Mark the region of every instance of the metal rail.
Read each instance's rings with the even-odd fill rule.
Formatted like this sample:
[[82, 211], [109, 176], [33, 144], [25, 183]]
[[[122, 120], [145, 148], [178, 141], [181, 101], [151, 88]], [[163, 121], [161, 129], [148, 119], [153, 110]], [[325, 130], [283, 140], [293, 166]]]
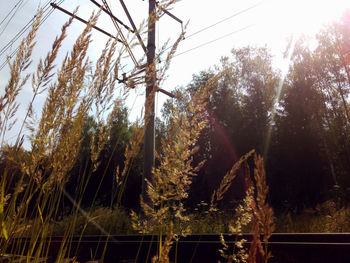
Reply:
[[[318, 262], [335, 262], [339, 263], [346, 262], [350, 262], [350, 233], [276, 233], [271, 236], [268, 246], [273, 256], [269, 263], [289, 263], [299, 262], [303, 263]], [[158, 245], [158, 240], [157, 236], [145, 235], [136, 235], [120, 236], [112, 235], [110, 236], [85, 236], [80, 239], [79, 235], [73, 238], [70, 243], [72, 253], [70, 257], [76, 256], [79, 262], [85, 262], [91, 259], [91, 251], [95, 258], [99, 260], [104, 252], [104, 262], [125, 262], [125, 260], [134, 260], [131, 262], [146, 262], [148, 251], [151, 251], [151, 255], [155, 255]], [[191, 235], [180, 239], [177, 243], [173, 245], [174, 249], [170, 253], [170, 258], [174, 259], [175, 249], [177, 252], [177, 262], [189, 262], [191, 258], [193, 263], [217, 262], [221, 260], [218, 250], [222, 248], [219, 234], [209, 234], [207, 235]], [[51, 237], [50, 243], [47, 241], [49, 262], [54, 262], [55, 257], [62, 243], [63, 237]], [[12, 246], [27, 247], [30, 241], [24, 238], [22, 239], [17, 239]], [[226, 234], [223, 234], [226, 242], [231, 247], [238, 236]], [[247, 241], [246, 245], [248, 249], [253, 236], [252, 234], [245, 234], [237, 238], [245, 238]], [[105, 243], [107, 249], [104, 251]], [[257, 263], [261, 262], [257, 259]]]

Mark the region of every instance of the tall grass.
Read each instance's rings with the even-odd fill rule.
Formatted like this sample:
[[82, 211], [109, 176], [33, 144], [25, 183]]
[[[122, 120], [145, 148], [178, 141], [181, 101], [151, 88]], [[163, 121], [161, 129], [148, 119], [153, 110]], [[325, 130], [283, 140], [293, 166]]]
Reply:
[[[188, 106], [189, 114], [180, 113], [174, 108], [174, 115], [171, 120], [169, 129], [164, 140], [162, 140], [162, 153], [157, 155], [159, 161], [159, 165], [153, 169], [153, 176], [152, 181], [148, 181], [147, 193], [150, 199], [150, 204], [141, 199], [141, 206], [144, 214], [139, 217], [134, 211], [132, 215], [134, 227], [144, 233], [157, 233], [159, 238], [160, 247], [157, 255], [153, 258], [153, 262], [169, 262], [168, 255], [172, 244], [180, 236], [189, 234], [190, 230], [188, 227], [182, 228], [189, 221], [183, 201], [188, 198], [188, 193], [192, 180], [203, 164], [203, 162], [193, 166], [193, 155], [199, 150], [198, 146], [195, 146], [201, 131], [205, 126], [207, 122], [205, 107], [212, 88], [214, 87], [221, 74], [218, 75], [209, 80], [205, 85], [201, 86], [193, 96]], [[174, 224], [181, 226], [179, 232], [175, 233], [173, 230]], [[167, 234], [163, 243], [162, 241], [162, 234]]]
[[[62, 26], [61, 34], [55, 39], [51, 49], [44, 60], [40, 60], [36, 72], [32, 74], [26, 72], [31, 62], [30, 58], [35, 44], [35, 35], [39, 28], [41, 15], [38, 16], [28, 36], [22, 41], [16, 57], [10, 65], [11, 75], [4, 94], [0, 99], [0, 126], [2, 145], [1, 150], [6, 159], [1, 175], [0, 216], [1, 231], [0, 252], [0, 257], [23, 257], [31, 261], [38, 261], [46, 255], [48, 247], [45, 247], [45, 239], [50, 237], [52, 221], [56, 219], [59, 211], [59, 205], [63, 195], [73, 202], [72, 219], [65, 227], [63, 241], [57, 257], [58, 263], [70, 252], [70, 240], [75, 232], [75, 227], [79, 213], [83, 213], [80, 205], [89, 178], [98, 165], [99, 154], [106, 143], [109, 136], [112, 119], [116, 111], [120, 108], [125, 97], [115, 98], [120, 60], [126, 49], [121, 49], [115, 55], [117, 48], [115, 40], [109, 40], [102, 51], [100, 57], [94, 66], [87, 56], [89, 47], [91, 43], [91, 31], [98, 18], [99, 14], [92, 14], [86, 27], [77, 39], [70, 53], [67, 53], [56, 73], [53, 73], [58, 52], [66, 36], [68, 27], [72, 24], [72, 19]], [[84, 173], [85, 179], [81, 180], [78, 197], [73, 198], [64, 190], [64, 186], [69, 179], [69, 173], [76, 161], [82, 140], [81, 134], [85, 119], [90, 113], [95, 113], [99, 128], [98, 134], [91, 144], [91, 155], [92, 169]], [[22, 123], [20, 127], [15, 145], [10, 146], [5, 143], [6, 133], [13, 127], [19, 103], [15, 100], [31, 76], [33, 95]], [[46, 98], [39, 121], [35, 117], [33, 105], [37, 95], [46, 93]], [[24, 127], [29, 131], [30, 150], [26, 151], [22, 148]], [[30, 241], [28, 246], [20, 245], [13, 246], [13, 239], [20, 237], [28, 237]], [[92, 220], [88, 212], [85, 212], [86, 220]], [[15, 173], [17, 178], [13, 179]]]
[[[116, 199], [116, 210], [110, 213], [103, 209], [96, 210], [96, 198], [102, 184], [96, 186], [96, 191], [90, 209], [84, 210], [81, 205], [87, 188], [87, 184], [100, 164], [99, 157], [110, 136], [113, 117], [123, 104], [128, 94], [128, 89], [145, 82], [126, 82], [120, 97], [116, 98], [118, 79], [121, 62], [127, 51], [125, 47], [118, 49], [117, 42], [111, 39], [106, 44], [95, 64], [87, 56], [92, 40], [91, 32], [98, 19], [99, 14], [92, 14], [86, 27], [77, 39], [70, 52], [65, 55], [60, 67], [56, 69], [57, 54], [65, 38], [72, 19], [62, 26], [61, 33], [54, 41], [51, 49], [43, 60], [39, 61], [36, 71], [31, 74], [27, 72], [35, 42], [35, 35], [39, 28], [41, 15], [38, 16], [28, 36], [22, 41], [16, 57], [13, 62], [9, 62], [11, 73], [9, 81], [0, 100], [0, 129], [2, 157], [6, 158], [1, 174], [0, 213], [1, 238], [0, 243], [0, 258], [9, 261], [23, 259], [29, 262], [39, 262], [47, 260], [48, 246], [46, 242], [56, 231], [51, 227], [58, 216], [60, 203], [63, 198], [71, 200], [73, 207], [61, 225], [63, 236], [61, 245], [57, 254], [56, 262], [61, 262], [68, 257], [77, 256], [72, 249], [72, 235], [88, 233], [90, 223], [98, 228], [102, 234], [109, 235], [116, 226], [105, 224], [101, 215], [113, 218], [126, 215], [119, 207], [134, 159], [138, 156], [148, 115], [143, 122], [136, 121], [133, 133], [124, 153], [125, 160], [123, 168], [115, 167]], [[162, 150], [157, 156], [159, 164], [154, 168], [152, 180], [147, 181], [147, 193], [151, 202], [147, 203], [141, 199], [141, 214], [132, 211], [133, 227], [144, 233], [156, 233], [160, 244], [157, 253], [153, 258], [152, 262], [169, 262], [169, 253], [174, 243], [179, 237], [191, 233], [190, 221], [190, 212], [184, 207], [193, 178], [202, 166], [204, 161], [194, 165], [193, 156], [200, 149], [196, 145], [201, 132], [207, 124], [207, 113], [205, 109], [208, 99], [217, 82], [226, 72], [222, 72], [208, 81], [193, 94], [186, 114], [175, 110], [165, 138], [161, 143]], [[264, 243], [257, 239], [255, 246], [267, 261], [270, 256], [266, 243], [273, 229], [273, 214], [266, 201], [267, 189], [261, 158], [255, 155], [254, 179], [256, 187], [248, 180], [247, 196], [235, 212], [237, 216], [235, 224], [230, 227], [231, 232], [241, 232], [243, 225], [254, 222], [255, 237], [260, 237], [260, 232], [264, 233]], [[85, 165], [83, 175], [77, 186], [77, 196], [70, 196], [63, 186], [68, 182], [70, 172], [76, 162], [83, 139], [82, 135], [85, 119], [93, 113], [98, 125], [98, 134], [93, 137], [90, 145], [91, 159]], [[17, 139], [13, 146], [5, 143], [6, 134], [14, 125], [19, 104], [16, 98], [31, 77], [33, 94], [26, 113], [19, 129]], [[213, 195], [210, 211], [217, 210], [215, 203], [220, 201], [230, 186], [238, 169], [252, 156], [253, 151], [240, 159], [224, 178], [218, 190]], [[159, 77], [154, 92], [163, 80], [178, 45], [183, 38], [183, 32], [172, 47], [159, 71]], [[256, 250], [251, 249], [248, 258], [240, 240], [235, 245], [241, 249], [237, 257], [227, 257], [228, 262], [239, 258], [243, 261], [254, 257]], [[40, 119], [36, 119], [33, 106], [38, 94], [46, 94], [46, 99], [40, 114]], [[22, 149], [26, 130], [29, 134], [28, 139], [31, 146], [29, 152]], [[164, 1], [160, 3], [164, 9], [172, 6], [177, 1]], [[25, 238], [29, 241], [25, 244], [13, 242], [17, 238]], [[146, 70], [149, 78], [156, 72], [152, 66]], [[161, 15], [156, 11], [151, 18], [157, 20]], [[221, 253], [225, 255], [226, 245], [223, 239], [224, 248]], [[108, 166], [114, 165], [109, 157]], [[85, 219], [85, 223], [81, 223], [82, 215]]]
[[[245, 170], [246, 180], [246, 196], [236, 208], [234, 213], [235, 217], [229, 225], [229, 233], [237, 235], [233, 247], [230, 247], [226, 242], [221, 234], [221, 241], [223, 248], [219, 251], [222, 257], [229, 262], [256, 262], [257, 258], [262, 258], [265, 263], [272, 257], [271, 253], [268, 249], [268, 241], [272, 234], [275, 228], [274, 217], [273, 211], [271, 207], [267, 202], [268, 188], [266, 184], [266, 176], [263, 159], [262, 157], [251, 151], [240, 158], [229, 172], [224, 177], [218, 189], [213, 193], [210, 210], [214, 211], [218, 209], [215, 206], [215, 202], [222, 200], [223, 196], [228, 189], [237, 174], [238, 170], [242, 165]], [[249, 250], [246, 244], [247, 240], [243, 238], [244, 228], [249, 225], [253, 235], [252, 240], [250, 240]], [[251, 178], [250, 168], [246, 160], [253, 155], [254, 164], [253, 173], [254, 184]]]

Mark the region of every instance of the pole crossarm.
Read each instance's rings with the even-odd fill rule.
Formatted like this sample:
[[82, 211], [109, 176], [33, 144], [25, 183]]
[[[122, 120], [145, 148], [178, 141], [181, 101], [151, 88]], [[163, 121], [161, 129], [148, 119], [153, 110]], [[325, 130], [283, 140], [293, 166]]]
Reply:
[[[118, 34], [121, 38], [126, 48], [126, 49], [130, 56], [132, 60], [136, 67], [139, 67], [139, 65], [129, 45], [127, 40], [124, 35], [116, 20], [115, 21], [114, 16], [110, 15], [110, 17], [114, 25], [118, 31]], [[103, 3], [105, 7], [110, 14], [112, 14], [112, 12], [106, 0], [102, 0]]]
[[147, 53], [147, 49], [139, 33], [127, 8], [123, 0], [120, 0], [120, 2], [124, 10], [125, 14], [126, 14], [131, 25], [133, 29], [135, 34], [139, 41], [141, 46], [145, 53], [146, 55]]
[[[85, 24], [88, 24], [88, 21], [87, 21], [72, 13], [64, 9], [53, 3], [51, 3], [51, 6], [54, 8], [59, 10], [68, 15], [81, 22]], [[110, 37], [111, 38], [115, 39], [119, 42], [124, 44], [124, 42], [118, 38], [109, 33], [102, 29], [94, 25], [92, 25], [92, 29], [93, 28], [102, 33]]]
[[161, 10], [166, 14], [178, 22], [182, 24], [183, 24], [183, 21], [178, 18], [174, 15], [165, 9], [161, 7], [161, 6], [157, 4], [157, 7]]
[[168, 96], [172, 98], [176, 98], [177, 97], [173, 94], [172, 93], [160, 88], [159, 87], [157, 91], [162, 92], [162, 93], [167, 95]]
[[156, 6], [166, 14], [181, 24], [182, 32], [183, 30], [183, 21], [168, 11], [161, 6], [157, 4], [159, 3], [157, 2], [156, 1]]
[[110, 16], [130, 32], [135, 33], [135, 31], [128, 26], [119, 19], [116, 17], [110, 12], [100, 4], [98, 3], [94, 0], [89, 0], [93, 3], [103, 11]]

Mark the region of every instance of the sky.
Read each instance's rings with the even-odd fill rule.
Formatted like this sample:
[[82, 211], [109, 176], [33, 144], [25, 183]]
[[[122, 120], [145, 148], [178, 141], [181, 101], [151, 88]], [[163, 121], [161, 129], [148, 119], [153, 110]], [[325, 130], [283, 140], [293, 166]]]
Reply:
[[[182, 0], [175, 4], [171, 12], [186, 24], [188, 22], [185, 38], [180, 45], [168, 71], [168, 77], [161, 88], [170, 91], [179, 86], [186, 86], [191, 80], [193, 75], [216, 65], [222, 56], [230, 56], [231, 49], [249, 45], [254, 46], [262, 46], [266, 45], [274, 56], [275, 66], [283, 65], [282, 53], [286, 47], [287, 39], [291, 34], [314, 33], [320, 28], [321, 24], [341, 15], [345, 8], [350, 6], [350, 1], [336, 0], [292, 0]], [[2, 5], [0, 11], [0, 69], [7, 56], [15, 51], [21, 39], [11, 42], [18, 32], [31, 20], [41, 7], [45, 7], [48, 2], [58, 2], [62, 0], [0, 0]], [[54, 39], [60, 32], [60, 28], [69, 19], [68, 15], [54, 9], [41, 26], [37, 35], [37, 43], [33, 55], [33, 67], [27, 70], [32, 72], [40, 57], [44, 57], [49, 50]], [[172, 43], [181, 33], [181, 26], [177, 21], [164, 14], [157, 24], [156, 39], [157, 48], [163, 45], [169, 38]], [[124, 0], [127, 7], [136, 25], [140, 24], [148, 16], [148, 0]], [[71, 12], [79, 5], [78, 16], [87, 20], [91, 13], [97, 7], [89, 0], [64, 0], [59, 6]], [[140, 87], [131, 91], [128, 104], [131, 109], [131, 118], [139, 116], [142, 110], [144, 99], [144, 88]], [[59, 54], [60, 60], [73, 45], [75, 39], [84, 28], [84, 24], [75, 20], [68, 31], [68, 35]], [[92, 60], [96, 59], [108, 38], [100, 32], [93, 31], [93, 43], [89, 50], [89, 55]], [[126, 24], [130, 25], [126, 16], [118, 0], [107, 0], [114, 14]], [[29, 85], [23, 91], [19, 98], [20, 105], [19, 112], [19, 120], [24, 114], [30, 98], [31, 89]], [[97, 26], [114, 35], [116, 31], [108, 16], [102, 13]], [[9, 77], [9, 68], [6, 66], [0, 70], [0, 93], [2, 93]], [[166, 95], [159, 93], [156, 99], [157, 116], [159, 116], [162, 103], [167, 99]], [[41, 95], [36, 104], [36, 108], [39, 112], [46, 95]], [[139, 46], [133, 51], [137, 59], [142, 57], [142, 50]], [[130, 61], [125, 60], [125, 72], [131, 65]], [[8, 140], [15, 136], [10, 133]], [[48, 8], [46, 14], [52, 9]], [[6, 52], [2, 50], [7, 46]]]

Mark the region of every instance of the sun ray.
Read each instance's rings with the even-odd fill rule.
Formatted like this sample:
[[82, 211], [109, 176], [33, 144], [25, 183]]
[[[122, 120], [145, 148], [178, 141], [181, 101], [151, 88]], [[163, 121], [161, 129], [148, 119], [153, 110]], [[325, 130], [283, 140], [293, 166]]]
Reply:
[[281, 71], [281, 77], [277, 88], [273, 105], [271, 111], [271, 122], [269, 127], [265, 141], [264, 149], [264, 153], [263, 156], [265, 160], [267, 159], [272, 133], [272, 128], [275, 121], [275, 117], [277, 109], [279, 105], [280, 98], [284, 82], [287, 75], [289, 71], [290, 66], [293, 52], [294, 52], [296, 41], [296, 37], [292, 37], [290, 44], [290, 46], [284, 59], [280, 67]]

